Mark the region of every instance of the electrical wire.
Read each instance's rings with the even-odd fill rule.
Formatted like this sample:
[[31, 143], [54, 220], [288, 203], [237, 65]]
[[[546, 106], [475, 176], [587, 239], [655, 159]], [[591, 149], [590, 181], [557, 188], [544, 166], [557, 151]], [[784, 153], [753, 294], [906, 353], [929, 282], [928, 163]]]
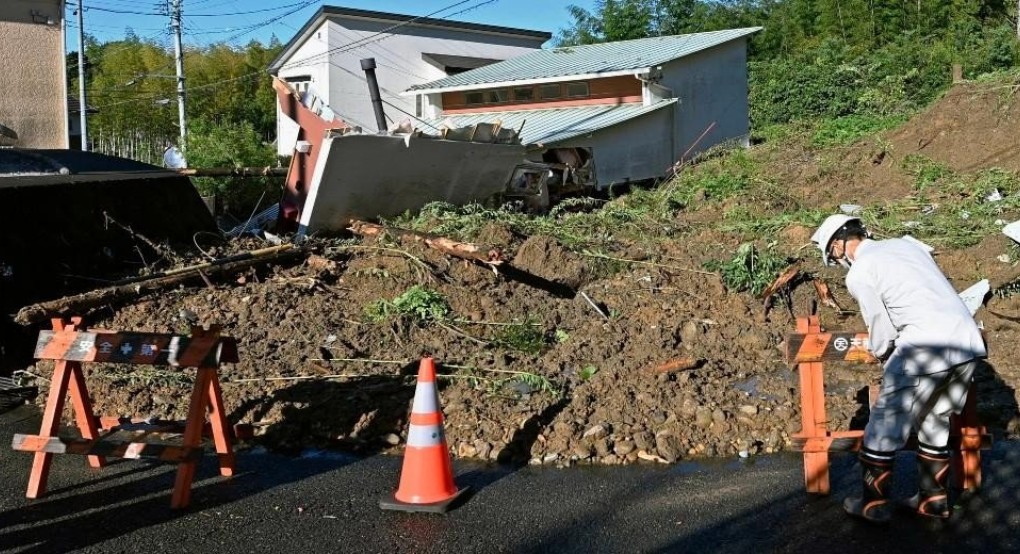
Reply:
[[[462, 0], [425, 15], [415, 17], [389, 27], [356, 41], [326, 51], [322, 53], [312, 55], [281, 66], [290, 68], [303, 66], [320, 62], [322, 57], [328, 57], [335, 53], [339, 53], [345, 51], [358, 47], [363, 44], [371, 42], [376, 42], [392, 36], [392, 31], [405, 26], [410, 25], [420, 20], [425, 19], [475, 0]], [[485, 0], [479, 4], [441, 19], [447, 19], [452, 16], [499, 0]], [[376, 37], [382, 37], [376, 40], [372, 40]]]

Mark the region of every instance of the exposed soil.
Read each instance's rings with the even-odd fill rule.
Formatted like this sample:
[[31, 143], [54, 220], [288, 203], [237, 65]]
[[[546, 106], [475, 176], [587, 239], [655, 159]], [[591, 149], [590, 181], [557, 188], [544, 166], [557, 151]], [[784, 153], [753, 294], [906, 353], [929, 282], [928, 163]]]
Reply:
[[[253, 270], [211, 287], [180, 288], [92, 316], [94, 327], [182, 333], [191, 323], [220, 324], [239, 341], [241, 363], [223, 368], [221, 377], [231, 421], [255, 424], [259, 442], [273, 448], [338, 447], [362, 452], [398, 449], [403, 442], [418, 360], [431, 354], [439, 363], [448, 444], [456, 456], [544, 463], [666, 461], [699, 456], [769, 453], [790, 447], [790, 436], [800, 429], [798, 376], [783, 360], [783, 337], [794, 329], [793, 315], [807, 315], [816, 298], [811, 285], [794, 287], [788, 309], [781, 300], [766, 316], [761, 298], [727, 292], [718, 277], [703, 270], [704, 261], [729, 257], [740, 239], [707, 225], [729, 207], [722, 205], [690, 215], [681, 212], [677, 226], [689, 229], [681, 238], [660, 241], [658, 252], [622, 243], [613, 255], [628, 259], [615, 273], [545, 236], [522, 237], [496, 223], [482, 230], [475, 241], [503, 248], [512, 265], [532, 281], [448, 257], [414, 243], [390, 244], [362, 242], [363, 249], [331, 249], [337, 242], [316, 242], [319, 257], [297, 266]], [[1014, 169], [1020, 157], [1006, 149], [1020, 138], [1013, 107], [1004, 108], [984, 94], [960, 85], [927, 112], [884, 138], [902, 153], [923, 137], [925, 154], [963, 171], [994, 164]], [[764, 209], [781, 212], [795, 205], [834, 209], [841, 202], [873, 203], [909, 195], [911, 178], [885, 159], [875, 160], [873, 142], [822, 156], [807, 149], [778, 152], [770, 167], [789, 184], [784, 196], [770, 198]], [[1000, 435], [1020, 433], [1016, 389], [1020, 381], [1020, 364], [1011, 353], [1020, 331], [1020, 297], [993, 297], [977, 316], [985, 325], [992, 357], [978, 375], [979, 409], [987, 425]], [[98, 366], [88, 372], [97, 413], [184, 418], [190, 384], [188, 371], [128, 371]], [[993, 235], [972, 248], [937, 253], [938, 262], [960, 291], [982, 277], [999, 286], [1016, 278], [1018, 269], [995, 258], [1010, 249], [1008, 238]], [[407, 321], [369, 322], [364, 310], [376, 300], [394, 298], [414, 284], [423, 284], [447, 297], [455, 323], [420, 326]], [[877, 368], [831, 366], [826, 373], [830, 429], [860, 428], [866, 416], [866, 385], [879, 374]], [[803, 257], [805, 269], [828, 281], [842, 307], [853, 307], [838, 269], [819, 269], [814, 252], [801, 250], [812, 230], [792, 225], [774, 237], [782, 250]], [[523, 353], [498, 341], [510, 322], [534, 324], [544, 334], [546, 347], [538, 354]], [[860, 318], [822, 308], [823, 327], [860, 331]], [[670, 371], [658, 367], [680, 358], [695, 362]], [[997, 154], [980, 147], [981, 141], [1002, 146]], [[48, 375], [51, 367], [42, 363], [34, 372]], [[257, 246], [239, 243], [231, 249]]]

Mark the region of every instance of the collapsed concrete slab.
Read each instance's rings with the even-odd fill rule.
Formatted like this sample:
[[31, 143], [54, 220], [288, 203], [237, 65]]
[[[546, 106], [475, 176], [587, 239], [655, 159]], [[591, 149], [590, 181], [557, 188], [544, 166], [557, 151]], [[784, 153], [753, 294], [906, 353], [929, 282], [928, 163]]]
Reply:
[[463, 204], [486, 199], [505, 191], [517, 165], [525, 161], [525, 148], [519, 144], [498, 144], [451, 140], [411, 135], [388, 135], [345, 134], [325, 138], [299, 222], [300, 233], [344, 230], [352, 219], [396, 216], [408, 210], [414, 211], [433, 201]]

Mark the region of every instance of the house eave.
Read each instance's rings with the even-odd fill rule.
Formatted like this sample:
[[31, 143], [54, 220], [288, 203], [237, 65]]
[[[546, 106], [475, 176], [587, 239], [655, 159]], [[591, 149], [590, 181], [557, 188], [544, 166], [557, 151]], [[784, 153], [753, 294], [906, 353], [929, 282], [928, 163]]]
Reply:
[[516, 86], [527, 86], [544, 84], [625, 76], [645, 76], [653, 69], [649, 67], [642, 67], [616, 71], [540, 78], [484, 83], [424, 89], [413, 89], [402, 92], [400, 96], [413, 96], [425, 94], [480, 90]]

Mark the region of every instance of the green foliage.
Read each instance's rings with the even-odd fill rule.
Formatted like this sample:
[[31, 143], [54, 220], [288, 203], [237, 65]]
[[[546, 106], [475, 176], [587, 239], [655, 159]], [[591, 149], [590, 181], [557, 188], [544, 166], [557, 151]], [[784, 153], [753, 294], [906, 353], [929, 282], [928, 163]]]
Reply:
[[[909, 234], [938, 247], [962, 248], [976, 244], [986, 237], [1000, 232], [1002, 219], [1013, 220], [1020, 207], [1020, 177], [1014, 172], [992, 167], [975, 173], [962, 175], [952, 174], [941, 177], [937, 187], [927, 187], [918, 192], [916, 196], [892, 203], [866, 208], [861, 217], [873, 233], [885, 237]], [[989, 201], [987, 196], [996, 191], [1004, 198], [997, 201]]]
[[816, 228], [831, 212], [820, 209], [806, 209], [802, 208], [778, 213], [770, 212], [765, 213], [752, 207], [741, 205], [725, 212], [725, 221], [719, 226], [720, 230], [730, 232], [739, 232], [754, 236], [764, 236], [773, 235], [792, 225], [797, 225], [810, 228]]
[[724, 261], [710, 261], [705, 264], [706, 269], [717, 272], [721, 275], [724, 286], [730, 291], [735, 292], [749, 291], [754, 295], [758, 295], [777, 278], [780, 272], [790, 265], [790, 259], [773, 251], [770, 246], [763, 251], [756, 249], [753, 243], [746, 243], [739, 246], [735, 254], [731, 259]]
[[554, 333], [554, 339], [556, 343], [561, 344], [565, 343], [570, 337], [569, 333], [562, 329], [556, 329]]
[[905, 117], [898, 116], [849, 115], [843, 117], [822, 121], [811, 138], [811, 144], [817, 147], [826, 147], [850, 145], [864, 137], [901, 124], [905, 121]]
[[719, 200], [729, 198], [746, 189], [757, 176], [759, 169], [758, 165], [747, 151], [739, 149], [711, 159], [690, 170], [684, 172], [661, 192], [656, 200], [662, 200], [661, 195], [666, 194], [665, 200], [677, 207], [687, 206], [696, 198], [700, 197], [709, 200]]
[[433, 322], [441, 322], [446, 320], [451, 310], [447, 301], [441, 294], [419, 285], [414, 285], [392, 300], [381, 299], [374, 302], [366, 308], [366, 315], [371, 321], [378, 322], [388, 320], [395, 317], [405, 319], [419, 325], [423, 325]]
[[919, 190], [923, 190], [947, 178], [952, 177], [953, 172], [945, 163], [937, 162], [925, 156], [916, 154], [910, 154], [905, 157], [902, 163], [903, 170], [915, 178], [915, 187]]
[[545, 332], [529, 317], [522, 323], [515, 323], [503, 327], [492, 342], [496, 345], [507, 349], [514, 350], [529, 354], [537, 354], [544, 350], [548, 343]]
[[[456, 377], [467, 379], [474, 388], [484, 390], [491, 395], [500, 395], [506, 388], [511, 388], [515, 394], [538, 392], [544, 392], [555, 398], [561, 397], [563, 391], [546, 377], [536, 373], [510, 370], [489, 369], [470, 366], [459, 366], [460, 372]], [[505, 377], [489, 377], [485, 374], [505, 375]]]
[[[125, 39], [100, 43], [88, 37], [85, 50], [88, 61], [87, 86], [90, 106], [98, 109], [89, 120], [90, 140], [97, 151], [128, 157], [161, 165], [164, 148], [179, 141], [174, 53], [157, 40], [140, 38], [129, 31]], [[273, 140], [276, 128], [275, 93], [271, 86], [271, 76], [264, 70], [282, 49], [278, 41], [266, 45], [253, 41], [243, 47], [215, 44], [202, 47], [188, 47], [184, 56], [187, 80], [187, 116], [190, 133], [197, 120], [248, 124], [253, 129], [259, 144]], [[68, 93], [76, 98], [78, 89], [76, 70], [68, 81]]]
[[579, 374], [582, 380], [586, 381], [591, 379], [598, 371], [598, 367], [594, 365], [587, 365], [582, 368]]
[[[185, 154], [191, 167], [267, 167], [275, 164], [277, 160], [275, 151], [272, 146], [264, 144], [251, 123], [244, 121], [235, 122], [200, 119], [193, 122], [190, 129]], [[266, 197], [261, 204], [264, 208], [279, 197], [279, 184], [270, 179], [256, 178], [196, 178], [192, 180], [203, 195], [217, 194], [223, 199], [224, 210], [238, 217], [246, 217], [256, 206], [264, 193]]]

